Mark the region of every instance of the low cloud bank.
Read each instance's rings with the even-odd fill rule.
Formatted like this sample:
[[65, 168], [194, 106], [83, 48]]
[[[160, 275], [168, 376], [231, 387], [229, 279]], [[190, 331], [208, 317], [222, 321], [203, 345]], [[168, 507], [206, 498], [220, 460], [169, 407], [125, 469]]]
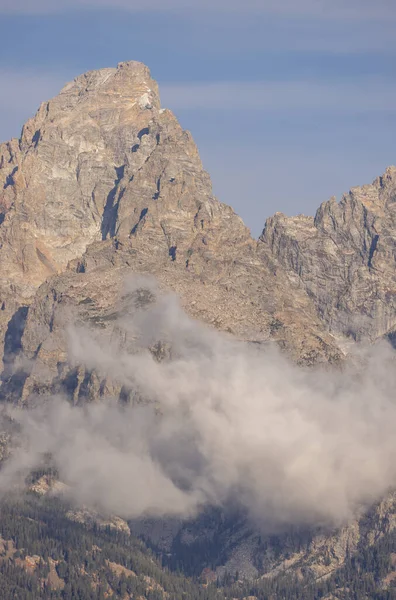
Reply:
[[[378, 499], [396, 484], [396, 404], [395, 400], [396, 378], [394, 354], [389, 345], [378, 345], [342, 371], [307, 370], [296, 367], [273, 348], [256, 348], [215, 332], [192, 320], [181, 309], [175, 295], [161, 295], [152, 281], [137, 280], [128, 287], [132, 296], [144, 287], [155, 301], [118, 321], [117, 327], [136, 339], [136, 352], [132, 354], [101, 340], [97, 333], [79, 328], [70, 331], [70, 362], [113, 378], [128, 389], [135, 389], [148, 403], [122, 406], [115, 400], [73, 408], [64, 398], [50, 398], [30, 410], [11, 409], [12, 416], [21, 426], [23, 445], [16, 450], [0, 472], [0, 491], [6, 491], [31, 469], [40, 464], [48, 452], [75, 500], [127, 518], [174, 515], [188, 517], [197, 514], [205, 505], [226, 506], [231, 502], [245, 508], [251, 517], [269, 528], [290, 524], [337, 525], [352, 517], [356, 511]], [[161, 340], [169, 350], [167, 358], [160, 361], [147, 349]]]

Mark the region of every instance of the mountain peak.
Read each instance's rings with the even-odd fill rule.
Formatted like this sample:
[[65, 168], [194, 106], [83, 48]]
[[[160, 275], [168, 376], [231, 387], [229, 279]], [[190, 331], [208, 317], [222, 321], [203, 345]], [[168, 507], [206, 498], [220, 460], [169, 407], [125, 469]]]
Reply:
[[141, 62], [134, 61], [120, 62], [116, 68], [105, 68], [84, 73], [65, 85], [57, 98], [60, 102], [64, 100], [63, 96], [72, 97], [76, 97], [80, 101], [88, 96], [109, 96], [116, 102], [122, 99], [132, 102], [141, 102], [141, 96], [148, 96], [144, 104], [149, 104], [153, 107], [159, 108], [160, 103], [157, 84], [151, 77], [149, 68]]
[[[27, 307], [37, 295], [37, 288], [46, 281], [45, 294], [61, 297], [63, 292], [54, 291], [55, 284], [67, 288], [75, 273], [84, 273], [83, 291], [89, 278], [103, 290], [103, 279], [108, 278], [110, 298], [121, 279], [121, 270], [150, 273], [181, 295], [193, 315], [241, 337], [261, 342], [275, 339], [299, 361], [310, 363], [326, 360], [337, 361], [341, 355], [336, 342], [327, 332], [328, 322], [336, 333], [348, 331], [350, 306], [344, 308], [346, 326], [330, 308], [324, 316], [323, 302], [327, 301], [334, 262], [334, 244], [339, 250], [340, 273], [330, 289], [337, 291], [346, 256], [356, 258], [356, 268], [363, 265], [370, 277], [381, 256], [382, 240], [375, 214], [366, 219], [363, 204], [351, 200], [352, 220], [345, 208], [334, 203], [325, 210], [321, 219], [301, 216], [291, 219], [278, 215], [269, 222], [258, 245], [234, 210], [213, 198], [210, 177], [204, 170], [192, 136], [184, 130], [170, 111], [161, 111], [158, 88], [147, 67], [140, 62], [128, 61], [115, 67], [91, 71], [77, 77], [63, 88], [58, 96], [42, 104], [36, 116], [26, 123], [20, 140], [0, 145], [0, 207], [3, 221], [0, 228], [0, 257], [2, 268], [1, 300], [5, 307], [0, 318], [0, 337], [4, 336], [10, 320], [20, 307]], [[325, 293], [303, 284], [305, 273], [321, 283], [321, 275], [326, 268], [329, 274], [323, 285]], [[327, 259], [325, 267], [311, 265], [315, 257]], [[376, 324], [374, 333], [382, 334], [388, 329], [389, 319], [384, 328]], [[385, 176], [393, 180], [393, 169], [388, 169]], [[340, 303], [334, 292], [334, 306]], [[96, 273], [102, 271], [99, 283]], [[312, 251], [303, 251], [312, 244]]]
[[[151, 77], [149, 69], [142, 63], [130, 61], [119, 64], [116, 68], [107, 68], [82, 74], [64, 86], [59, 95], [41, 105], [36, 115], [25, 124], [20, 140], [0, 145], [0, 178], [3, 182], [0, 194], [0, 206], [5, 224], [12, 221], [13, 225], [3, 229], [3, 247], [9, 248], [6, 271], [9, 269], [28, 295], [50, 274], [64, 269], [69, 261], [81, 255], [89, 243], [101, 238], [103, 234], [103, 219], [110, 206], [122, 172], [130, 170], [130, 177], [148, 158], [159, 140], [160, 116], [164, 124], [171, 121], [177, 130], [181, 130], [176, 121], [168, 112], [159, 114], [160, 103], [157, 83]], [[16, 224], [24, 234], [24, 243], [15, 239]]]

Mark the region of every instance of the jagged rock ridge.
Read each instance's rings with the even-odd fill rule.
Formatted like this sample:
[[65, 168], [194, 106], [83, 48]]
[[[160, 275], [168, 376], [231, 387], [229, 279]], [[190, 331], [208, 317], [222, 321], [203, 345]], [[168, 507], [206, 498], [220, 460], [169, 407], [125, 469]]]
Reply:
[[[3, 267], [0, 283], [1, 314], [0, 339], [7, 339], [7, 329], [21, 332], [14, 346], [6, 344], [4, 360], [8, 367], [2, 378], [11, 385], [3, 386], [3, 396], [12, 391], [14, 397], [27, 397], [37, 381], [23, 375], [9, 382], [16, 354], [23, 350], [24, 356], [41, 366], [45, 363], [50, 378], [57, 376], [57, 365], [64, 355], [63, 322], [59, 315], [64, 305], [78, 305], [80, 312], [100, 315], [118, 302], [123, 279], [130, 272], [150, 273], [181, 296], [184, 306], [194, 316], [242, 338], [263, 342], [274, 339], [289, 351], [296, 360], [308, 363], [339, 359], [341, 352], [316, 314], [315, 306], [294, 273], [286, 271], [263, 244], [257, 244], [234, 211], [213, 197], [209, 175], [203, 170], [197, 149], [190, 134], [182, 130], [171, 111], [161, 109], [157, 87], [146, 66], [129, 61], [113, 69], [105, 69], [80, 76], [64, 87], [59, 96], [41, 105], [37, 115], [24, 126], [21, 139], [0, 145], [0, 177], [3, 183], [0, 199], [2, 216], [0, 257]], [[88, 297], [92, 300], [89, 306], [82, 304]]]
[[[0, 280], [0, 338], [3, 348], [2, 399], [27, 403], [33, 393], [67, 391], [75, 403], [91, 401], [107, 395], [126, 398], [130, 391], [96, 373], [68, 364], [65, 325], [69, 317], [105, 331], [108, 336], [117, 335], [114, 315], [128, 309], [128, 297], [124, 295], [123, 282], [130, 273], [148, 273], [156, 276], [163, 287], [176, 290], [189, 314], [240, 338], [261, 343], [276, 342], [302, 364], [337, 362], [343, 357], [338, 336], [353, 334], [358, 339], [372, 339], [392, 334], [396, 326], [395, 304], [394, 245], [396, 230], [394, 219], [396, 168], [391, 168], [372, 185], [353, 189], [338, 205], [333, 199], [321, 206], [315, 218], [277, 215], [269, 219], [258, 243], [232, 209], [213, 197], [210, 178], [203, 169], [196, 146], [169, 110], [161, 109], [157, 87], [146, 66], [132, 61], [77, 77], [52, 100], [41, 105], [37, 115], [24, 126], [21, 137], [0, 145], [0, 259], [3, 265]], [[349, 530], [343, 539], [355, 539]], [[343, 545], [336, 535], [334, 544]]]
[[393, 337], [396, 324], [396, 280], [395, 276], [396, 240], [396, 167], [390, 167], [370, 185], [354, 188], [337, 203], [334, 197], [321, 205], [314, 218], [301, 216], [290, 218], [278, 213], [267, 222], [260, 240], [273, 254], [287, 270], [295, 272], [315, 304], [320, 317], [334, 333], [353, 336], [357, 340], [373, 340], [386, 335]]

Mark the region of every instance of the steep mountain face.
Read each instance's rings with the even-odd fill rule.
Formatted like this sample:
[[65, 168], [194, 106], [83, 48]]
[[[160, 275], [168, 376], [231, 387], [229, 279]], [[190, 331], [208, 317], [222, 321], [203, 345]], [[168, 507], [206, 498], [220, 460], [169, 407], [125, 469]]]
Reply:
[[[396, 168], [392, 167], [371, 185], [353, 189], [339, 204], [333, 199], [321, 205], [315, 218], [299, 216], [291, 219], [278, 213], [268, 220], [260, 240], [256, 241], [233, 210], [213, 197], [210, 178], [204, 170], [191, 134], [183, 130], [170, 110], [161, 109], [157, 86], [146, 67], [135, 61], [79, 76], [55, 98], [43, 104], [34, 118], [25, 125], [20, 139], [0, 144], [0, 310], [0, 339], [3, 357], [0, 396], [3, 401], [29, 405], [37, 394], [64, 394], [76, 405], [112, 396], [123, 402], [135, 402], [134, 392], [114, 376], [71, 363], [68, 353], [67, 325], [88, 326], [109, 341], [116, 339], [120, 345], [134, 352], [136, 339], [118, 327], [118, 319], [128, 316], [137, 302], [125, 285], [131, 275], [154, 275], [162, 288], [176, 291], [187, 314], [241, 340], [264, 345], [275, 342], [300, 365], [339, 364], [344, 360], [346, 335], [361, 341], [393, 336], [396, 328], [395, 280], [396, 232]], [[160, 551], [179, 559], [202, 551], [206, 558], [196, 567], [210, 566], [219, 574], [238, 571], [251, 578], [266, 572], [274, 576], [287, 570], [319, 579], [329, 575], [364, 545], [372, 546], [396, 528], [393, 494], [376, 508], [369, 519], [364, 517], [338, 532], [315, 534], [302, 545], [300, 537], [263, 538], [244, 520], [235, 522], [209, 515], [206, 522], [134, 524], [137, 533], [144, 535]], [[7, 435], [0, 434], [0, 457], [7, 456]], [[168, 350], [158, 346], [151, 350], [160, 361]], [[167, 530], [166, 543], [152, 532]]]
[[355, 554], [360, 550], [371, 548], [386, 536], [395, 534], [396, 526], [396, 494], [392, 493], [375, 506], [367, 513], [336, 530], [301, 530], [287, 531], [278, 536], [265, 536], [242, 519], [219, 519], [219, 515], [205, 514], [194, 521], [186, 523], [168, 520], [160, 521], [145, 520], [130, 524], [133, 532], [147, 539], [186, 572], [190, 574], [202, 568], [200, 558], [203, 547], [217, 574], [232, 573], [239, 572], [240, 576], [250, 579], [258, 578], [263, 572], [268, 577], [274, 577], [285, 572], [297, 574], [302, 578], [317, 580], [328, 577], [344, 564], [347, 557]]
[[297, 275], [315, 304], [319, 315], [333, 333], [353, 336], [357, 340], [372, 340], [387, 335], [392, 337], [396, 324], [395, 234], [396, 230], [396, 167], [389, 167], [383, 176], [377, 178], [372, 184], [354, 188], [337, 203], [335, 197], [323, 203], [317, 211], [315, 218], [300, 216], [289, 218], [279, 213], [268, 220], [260, 240], [286, 268]]
[[24, 357], [46, 364], [49, 379], [57, 374], [55, 367], [64, 354], [63, 323], [58, 317], [65, 304], [79, 306], [94, 320], [119, 301], [122, 282], [129, 273], [143, 272], [155, 275], [165, 287], [173, 289], [181, 296], [184, 306], [194, 316], [242, 338], [262, 342], [275, 339], [297, 360], [307, 363], [339, 360], [342, 353], [316, 314], [315, 306], [294, 273], [286, 271], [266, 248], [252, 239], [247, 229], [231, 208], [217, 201], [212, 194], [210, 178], [204, 170], [191, 135], [183, 130], [172, 113], [161, 108], [157, 88], [146, 67], [140, 63], [130, 62], [83, 75], [64, 87], [59, 96], [41, 106], [36, 116], [24, 126], [21, 138], [1, 145], [0, 176], [2, 182], [0, 200], [2, 213], [0, 258], [3, 266], [0, 283], [2, 308], [0, 338], [5, 340], [3, 381], [9, 382], [2, 392], [4, 397], [12, 391], [15, 400], [20, 393], [26, 399], [35, 381], [24, 383], [26, 373], [15, 380], [15, 356], [23, 349]]

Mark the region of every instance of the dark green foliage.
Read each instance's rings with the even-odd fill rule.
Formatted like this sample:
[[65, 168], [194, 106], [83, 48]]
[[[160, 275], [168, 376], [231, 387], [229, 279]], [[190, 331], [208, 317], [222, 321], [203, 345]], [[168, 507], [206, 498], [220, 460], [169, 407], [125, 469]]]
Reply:
[[[15, 598], [19, 600], [104, 600], [110, 598], [117, 600], [140, 596], [150, 600], [211, 600], [240, 599], [255, 595], [260, 600], [319, 600], [331, 594], [342, 600], [396, 600], [396, 589], [390, 580], [388, 587], [384, 586], [384, 580], [393, 570], [391, 557], [396, 551], [396, 533], [386, 534], [371, 547], [362, 547], [358, 553], [347, 558], [345, 565], [324, 581], [315, 581], [306, 577], [302, 582], [292, 573], [286, 573], [273, 579], [261, 579], [251, 582], [238, 580], [238, 574], [227, 574], [215, 584], [203, 585], [198, 577], [191, 578], [160, 564], [151, 551], [138, 538], [110, 530], [90, 529], [70, 521], [65, 516], [66, 507], [58, 500], [28, 496], [21, 500], [3, 501], [1, 505], [0, 534], [3, 539], [12, 541], [16, 550], [0, 554], [0, 600]], [[201, 557], [186, 556], [184, 562], [172, 565], [177, 568], [184, 567], [195, 575], [199, 561], [211, 566], [217, 553], [221, 551], [221, 538], [213, 540], [213, 546], [208, 549], [195, 546], [195, 550], [204, 552]], [[56, 562], [56, 573], [63, 583], [63, 589], [51, 589], [48, 582], [51, 559]], [[20, 562], [28, 555], [41, 557], [33, 573], [27, 573]], [[116, 563], [128, 571], [114, 570], [109, 563]], [[301, 546], [308, 542], [302, 537]]]
[[260, 600], [319, 600], [331, 594], [342, 600], [396, 600], [396, 586], [385, 589], [384, 580], [387, 575], [392, 572], [391, 555], [396, 552], [396, 531], [383, 536], [377, 543], [369, 547], [362, 547], [356, 555], [348, 557], [343, 567], [337, 570], [335, 574], [326, 580], [315, 581], [308, 578], [301, 582], [294, 574], [285, 574], [271, 580], [263, 579], [258, 581], [238, 583], [223, 589], [226, 597], [240, 599], [250, 595], [255, 596]]
[[[11, 558], [0, 557], [0, 600], [15, 598], [19, 600], [55, 599], [74, 600], [96, 600], [105, 598], [124, 599], [125, 595], [142, 596], [150, 600], [163, 600], [165, 591], [173, 600], [223, 600], [224, 596], [214, 586], [207, 588], [180, 574], [173, 573], [160, 565], [151, 552], [140, 540], [124, 533], [96, 528], [89, 529], [65, 518], [66, 507], [59, 500], [40, 498], [29, 495], [22, 500], [3, 501], [1, 505], [0, 536], [5, 540], [11, 540], [17, 550]], [[46, 581], [49, 571], [49, 559], [56, 561], [56, 573], [64, 582], [63, 590], [51, 590]], [[37, 555], [43, 559], [30, 576], [18, 562], [27, 556]], [[133, 572], [136, 576], [117, 575], [109, 566], [109, 562], [115, 563]]]

